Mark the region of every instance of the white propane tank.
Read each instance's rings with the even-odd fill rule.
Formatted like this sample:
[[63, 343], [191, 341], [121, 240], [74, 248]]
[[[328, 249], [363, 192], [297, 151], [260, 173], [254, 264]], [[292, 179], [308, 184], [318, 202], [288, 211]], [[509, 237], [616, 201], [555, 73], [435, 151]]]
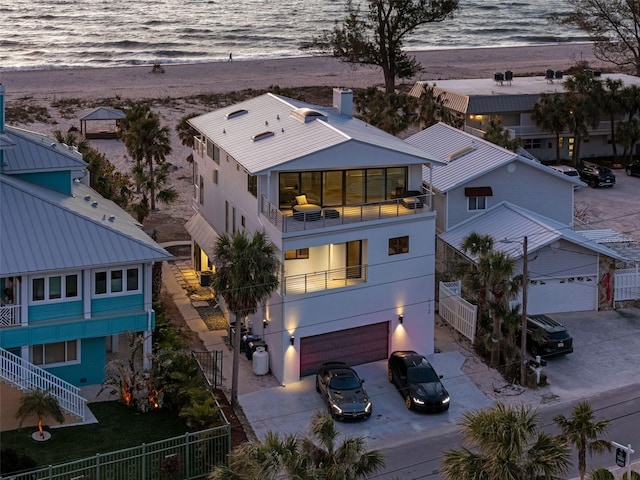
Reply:
[[252, 360], [253, 364], [253, 373], [256, 375], [266, 375], [269, 370], [269, 353], [261, 346], [256, 348], [256, 350], [253, 354]]

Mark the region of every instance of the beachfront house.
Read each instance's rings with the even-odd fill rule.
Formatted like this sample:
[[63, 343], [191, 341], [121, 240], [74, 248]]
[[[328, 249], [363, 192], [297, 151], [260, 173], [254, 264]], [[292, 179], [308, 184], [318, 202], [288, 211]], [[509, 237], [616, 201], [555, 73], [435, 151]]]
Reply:
[[447, 125], [439, 123], [407, 138], [408, 143], [424, 151], [427, 156], [441, 162], [428, 171], [423, 171], [424, 184], [433, 191], [434, 209], [437, 213], [436, 231], [438, 235], [436, 269], [440, 279], [455, 280], [452, 267], [464, 255], [461, 249], [462, 241], [473, 232], [491, 236], [494, 241], [494, 249], [506, 252], [516, 260], [516, 272], [522, 273], [524, 237], [527, 237], [528, 269], [529, 273], [527, 311], [532, 314], [607, 309], [613, 307], [613, 289], [602, 278], [614, 278], [616, 261], [623, 260], [622, 256], [611, 248], [593, 241], [577, 230], [574, 218], [574, 186], [586, 186], [576, 177], [570, 177], [537, 162]]
[[434, 349], [434, 277], [435, 219], [430, 196], [422, 191], [422, 168], [430, 169], [434, 162], [419, 149], [353, 117], [353, 91], [346, 89], [333, 89], [333, 107], [321, 107], [270, 93], [190, 119], [190, 123], [197, 131], [194, 153], [194, 208], [197, 212], [186, 225], [193, 242], [194, 265], [199, 272], [212, 269], [214, 244], [218, 235], [244, 229], [250, 232], [264, 230], [279, 252], [281, 267], [279, 289], [245, 325], [267, 343], [270, 371], [284, 384], [316, 372], [321, 362], [340, 360], [355, 365], [387, 358], [392, 350], [413, 349], [429, 355]]
[[[496, 74], [493, 78], [441, 80], [437, 81], [417, 81], [409, 93], [418, 98], [423, 95], [425, 86], [432, 86], [434, 98], [440, 96], [444, 103], [444, 107], [463, 121], [465, 131], [482, 138], [489, 123], [492, 119], [500, 118], [504, 129], [508, 130], [513, 138], [521, 139], [523, 148], [539, 161], [553, 164], [556, 160], [556, 137], [554, 132], [546, 131], [537, 126], [532, 118], [533, 109], [542, 94], [565, 93], [563, 82], [568, 78], [563, 72], [548, 72], [545, 76], [515, 77], [512, 72]], [[603, 115], [602, 120], [595, 128], [589, 128], [588, 138], [584, 138], [580, 150], [580, 157], [587, 160], [591, 157], [610, 156], [612, 151], [611, 142], [611, 125], [607, 116]], [[567, 162], [572, 156], [574, 141], [573, 135], [568, 131], [563, 131], [559, 139], [561, 161]], [[622, 81], [625, 86], [640, 85], [640, 78], [631, 75], [593, 72], [603, 82], [609, 79]]]
[[[121, 208], [102, 197], [89, 187], [87, 166], [76, 149], [39, 134], [4, 125], [4, 86], [0, 86], [0, 291], [0, 341], [2, 404], [2, 429], [16, 428], [15, 414], [19, 397], [9, 391], [39, 388], [53, 392], [65, 409], [82, 419], [84, 402], [79, 395], [79, 387], [102, 383], [109, 352], [117, 351], [119, 339], [126, 338], [127, 332], [144, 332], [144, 355], [151, 353], [151, 333], [154, 328], [155, 316], [152, 306], [152, 269], [154, 264], [171, 256], [144, 233], [139, 224]], [[11, 398], [16, 399], [15, 408], [11, 408]]]

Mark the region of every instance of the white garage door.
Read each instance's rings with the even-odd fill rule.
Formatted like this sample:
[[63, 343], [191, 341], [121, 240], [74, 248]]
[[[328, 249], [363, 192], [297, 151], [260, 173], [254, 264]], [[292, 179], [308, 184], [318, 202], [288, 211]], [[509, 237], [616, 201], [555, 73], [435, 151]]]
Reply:
[[541, 280], [530, 283], [528, 289], [527, 313], [534, 314], [580, 311], [593, 311], [597, 309], [598, 283], [595, 276], [585, 276], [556, 280]]

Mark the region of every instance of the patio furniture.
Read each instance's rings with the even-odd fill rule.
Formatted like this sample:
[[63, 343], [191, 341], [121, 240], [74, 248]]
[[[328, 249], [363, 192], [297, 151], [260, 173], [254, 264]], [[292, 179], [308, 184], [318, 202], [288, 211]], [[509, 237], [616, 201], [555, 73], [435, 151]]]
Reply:
[[328, 208], [323, 210], [324, 217], [328, 219], [335, 219], [340, 218], [340, 213], [339, 211], [335, 209]]
[[322, 213], [322, 209], [319, 205], [311, 204], [301, 204], [293, 206], [293, 216], [295, 220], [304, 221], [316, 221], [320, 219]]
[[424, 195], [419, 191], [415, 190], [411, 190], [406, 192], [404, 197], [402, 198], [401, 203], [405, 208], [411, 209], [424, 208]]

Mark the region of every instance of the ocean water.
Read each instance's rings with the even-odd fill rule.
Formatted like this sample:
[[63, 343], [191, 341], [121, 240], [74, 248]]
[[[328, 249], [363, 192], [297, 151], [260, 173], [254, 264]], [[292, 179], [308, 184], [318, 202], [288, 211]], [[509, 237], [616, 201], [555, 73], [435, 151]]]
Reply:
[[[336, 20], [341, 21], [345, 15], [346, 0], [3, 0], [0, 5], [0, 69], [43, 69], [77, 67], [111, 67], [115, 66], [226, 61], [232, 52], [234, 60], [296, 56], [307, 56], [313, 53], [301, 50], [312, 38], [332, 29]], [[460, 7], [454, 18], [441, 23], [427, 24], [404, 43], [408, 50], [421, 50], [496, 46], [536, 45], [558, 42], [578, 42], [589, 41], [584, 33], [548, 23], [548, 17], [554, 14], [564, 15], [569, 11], [564, 0], [460, 0]]]

